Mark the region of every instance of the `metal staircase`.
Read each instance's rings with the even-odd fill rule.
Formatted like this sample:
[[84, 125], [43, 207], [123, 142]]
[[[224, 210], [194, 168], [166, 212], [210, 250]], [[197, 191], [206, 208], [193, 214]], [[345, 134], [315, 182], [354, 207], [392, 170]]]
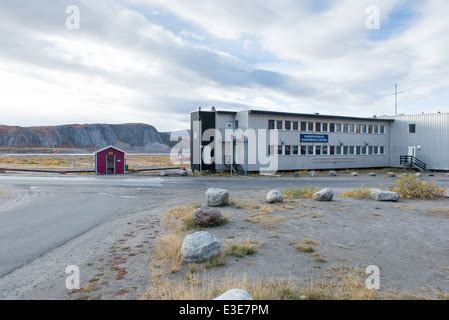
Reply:
[[400, 164], [406, 169], [416, 169], [420, 171], [425, 171], [426, 169], [426, 163], [425, 163], [422, 161], [413, 156], [407, 155], [401, 155], [400, 158]]

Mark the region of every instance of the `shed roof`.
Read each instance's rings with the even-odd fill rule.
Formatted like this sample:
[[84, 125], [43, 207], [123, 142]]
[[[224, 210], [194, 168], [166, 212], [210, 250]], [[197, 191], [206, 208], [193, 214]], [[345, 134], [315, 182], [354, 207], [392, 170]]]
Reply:
[[126, 152], [116, 147], [112, 146], [108, 146], [106, 147], [101, 149], [95, 152], [95, 154], [102, 152], [108, 149], [112, 149], [111, 148], [116, 150], [125, 154]]

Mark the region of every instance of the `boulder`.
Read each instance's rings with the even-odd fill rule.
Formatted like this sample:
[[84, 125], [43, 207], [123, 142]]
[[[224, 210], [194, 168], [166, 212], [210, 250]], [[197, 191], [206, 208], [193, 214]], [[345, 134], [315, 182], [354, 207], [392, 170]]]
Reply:
[[416, 178], [417, 177], [421, 177], [422, 174], [419, 172], [417, 173], [415, 173]]
[[370, 192], [371, 198], [377, 201], [394, 201], [394, 202], [398, 201], [400, 197], [398, 193], [395, 192], [378, 189], [371, 189]]
[[293, 175], [293, 177], [300, 177], [300, 174], [297, 172], [296, 171]]
[[337, 176], [337, 172], [332, 170], [329, 171], [329, 176], [332, 177], [336, 177]]
[[317, 201], [332, 201], [334, 194], [333, 190], [328, 188], [325, 188], [313, 194], [313, 199]]
[[252, 296], [247, 292], [245, 290], [239, 289], [230, 289], [221, 295], [215, 298], [214, 300], [253, 300]]
[[229, 200], [229, 191], [226, 189], [213, 188], [209, 188], [206, 193], [207, 206], [212, 207], [216, 207], [225, 206], [228, 204]]
[[358, 176], [358, 173], [356, 172], [351, 172], [351, 176], [356, 177]]
[[369, 176], [374, 177], [376, 176], [376, 173], [372, 172], [371, 173], [370, 171]]
[[169, 173], [166, 171], [160, 171], [160, 176], [163, 177], [169, 176]]
[[219, 223], [222, 218], [222, 214], [221, 213], [218, 209], [209, 207], [203, 207], [196, 210], [195, 211], [193, 215], [194, 215], [194, 223], [199, 226], [203, 227], [207, 227], [212, 226], [219, 224]]
[[178, 173], [180, 176], [188, 176], [188, 171], [184, 169], [180, 169]]
[[396, 174], [393, 172], [389, 172], [387, 173], [388, 177], [396, 177]]
[[449, 188], [447, 191], [446, 189], [445, 197], [448, 198], [449, 198]]
[[310, 171], [309, 174], [310, 177], [316, 177], [317, 176], [317, 172], [315, 171]]
[[283, 197], [281, 192], [277, 190], [272, 190], [267, 194], [266, 199], [266, 201], [269, 203], [278, 203], [283, 202]]
[[184, 237], [181, 249], [181, 256], [183, 261], [188, 262], [200, 262], [214, 257], [220, 255], [221, 246], [216, 237], [208, 232], [203, 231], [199, 231], [188, 235]]
[[429, 173], [428, 175], [429, 177], [433, 177], [436, 175], [433, 173]]

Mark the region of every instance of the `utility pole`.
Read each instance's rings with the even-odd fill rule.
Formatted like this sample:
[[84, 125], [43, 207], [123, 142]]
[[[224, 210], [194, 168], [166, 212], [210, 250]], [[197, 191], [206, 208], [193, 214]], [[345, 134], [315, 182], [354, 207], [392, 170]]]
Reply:
[[395, 84], [395, 94], [394, 92], [395, 98], [395, 116], [399, 115], [398, 114], [398, 102], [397, 104], [398, 100], [397, 98], [399, 93], [400, 94], [405, 93], [403, 92], [398, 92], [398, 84]]

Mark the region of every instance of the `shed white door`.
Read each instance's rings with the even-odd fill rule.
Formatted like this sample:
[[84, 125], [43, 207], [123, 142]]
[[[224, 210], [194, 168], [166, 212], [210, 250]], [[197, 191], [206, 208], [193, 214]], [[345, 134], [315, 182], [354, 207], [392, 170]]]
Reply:
[[409, 146], [408, 149], [408, 155], [411, 156], [416, 157], [416, 146]]

